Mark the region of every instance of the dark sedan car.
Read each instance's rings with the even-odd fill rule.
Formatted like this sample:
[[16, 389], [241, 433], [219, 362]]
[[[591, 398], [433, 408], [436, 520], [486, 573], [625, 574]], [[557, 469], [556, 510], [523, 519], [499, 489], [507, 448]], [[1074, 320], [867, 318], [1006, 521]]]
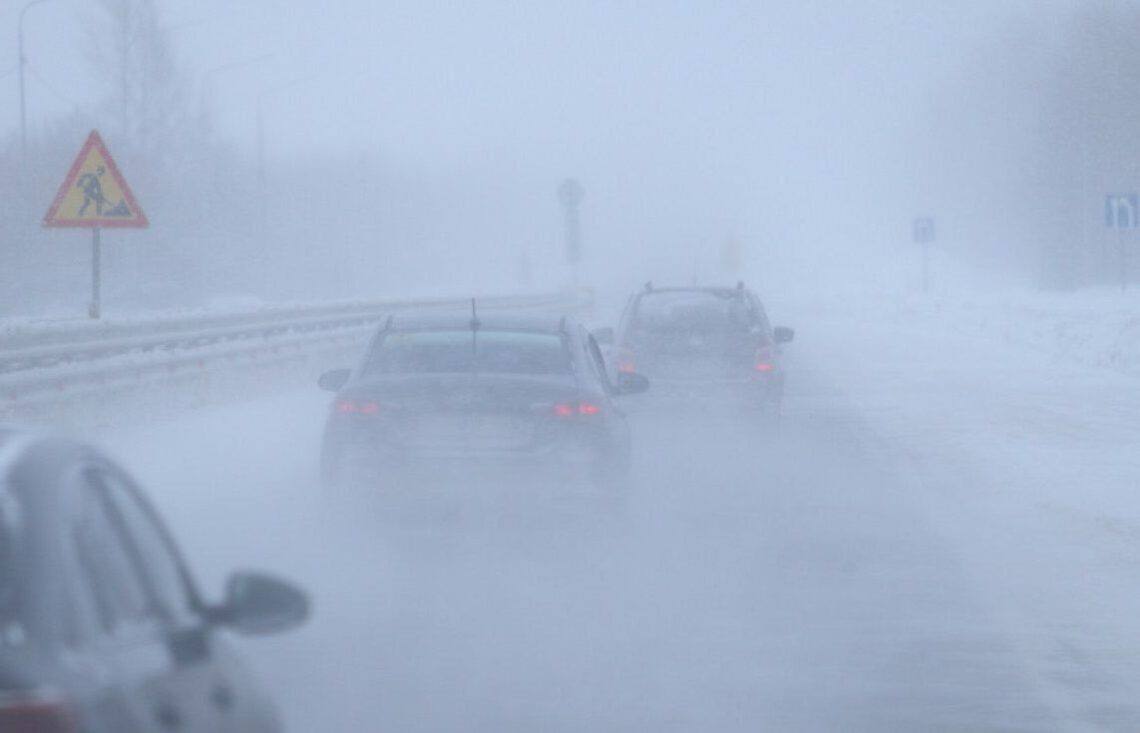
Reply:
[[260, 574], [237, 574], [229, 580], [226, 599], [220, 606], [205, 603], [165, 526], [129, 476], [95, 450], [69, 441], [0, 429], [0, 731], [18, 733], [270, 732], [280, 730], [275, 708], [218, 631], [225, 629], [251, 634], [282, 630], [303, 622], [308, 612], [308, 597], [290, 586]]
[[581, 475], [602, 483], [620, 480], [628, 470], [630, 447], [628, 424], [613, 399], [622, 394], [644, 391], [649, 383], [639, 375], [627, 372], [611, 382], [596, 340], [579, 324], [567, 318], [529, 317], [402, 316], [391, 319], [373, 338], [364, 359], [355, 370], [343, 369], [322, 374], [321, 387], [337, 392], [327, 423], [322, 454], [324, 480], [332, 485], [348, 478], [375, 478], [410, 468], [509, 466], [540, 470], [543, 480]]
[[702, 287], [656, 288], [650, 284], [630, 298], [615, 333], [611, 328], [595, 332], [601, 341], [612, 346], [612, 359], [618, 372], [638, 371], [654, 381], [656, 398], [679, 396], [710, 402], [718, 395], [727, 396], [737, 404], [760, 409], [771, 415], [778, 414], [783, 395], [785, 373], [781, 360], [781, 346], [791, 341], [795, 335], [791, 329], [780, 327], [772, 328], [760, 299], [742, 283], [734, 288]]

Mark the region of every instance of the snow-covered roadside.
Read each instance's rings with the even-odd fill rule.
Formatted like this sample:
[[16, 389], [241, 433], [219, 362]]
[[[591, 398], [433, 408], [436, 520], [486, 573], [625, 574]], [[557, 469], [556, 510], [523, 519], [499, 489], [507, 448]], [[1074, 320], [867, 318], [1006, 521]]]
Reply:
[[[882, 301], [846, 301], [843, 311], [818, 308], [799, 311], [798, 359], [841, 386], [866, 420], [871, 440], [900, 471], [976, 577], [977, 584], [1009, 618], [1008, 627], [1024, 629], [1018, 642], [1045, 695], [1054, 700], [1074, 730], [1134, 729], [1139, 716], [1134, 704], [1140, 692], [1140, 587], [1135, 581], [1140, 555], [1140, 386], [1136, 378], [1091, 362], [1090, 356], [1113, 342], [1093, 326], [1123, 330], [1129, 317], [1124, 309], [1096, 308], [1092, 302], [1047, 308], [1040, 303]], [[1085, 350], [1047, 350], [1059, 323], [1083, 324]]]
[[1140, 376], [1140, 291], [1139, 287], [1124, 293], [1112, 288], [1092, 289], [1071, 293], [1045, 292], [1027, 289], [923, 296], [917, 293], [881, 295], [870, 298], [856, 294], [828, 297], [820, 301], [795, 303], [796, 311], [821, 317], [840, 312], [867, 322], [874, 321], [903, 328], [932, 327], [986, 341], [1027, 348], [1056, 365], [1079, 365], [1105, 368]]
[[[986, 312], [976, 304], [928, 305], [905, 309], [896, 303], [889, 307], [862, 307], [843, 313], [802, 314], [795, 348], [815, 367], [826, 370], [831, 381], [843, 387], [882, 438], [910, 450], [925, 463], [970, 458], [973, 462], [984, 461], [985, 477], [1001, 480], [1000, 493], [1035, 503], [1047, 502], [1140, 524], [1140, 380], [1115, 369], [1090, 363], [1093, 351], [1067, 350], [1043, 359], [1048, 339], [1034, 337], [1060, 321], [1054, 310], [1045, 318], [1038, 309], [1025, 308], [1027, 316], [1015, 324], [1013, 310]], [[1082, 322], [1088, 343], [1098, 340], [1092, 332], [1098, 318], [1090, 311]], [[1100, 321], [1107, 322], [1114, 317], [1107, 312]], [[1125, 325], [1124, 317], [1118, 314], [1117, 326]]]
[[[1054, 361], [1106, 367], [1140, 376], [1140, 291], [1124, 293], [1109, 289], [1066, 294], [1050, 293], [1026, 293], [1003, 297], [971, 298], [960, 300], [940, 299], [927, 306], [928, 312], [939, 314], [957, 330], [970, 335], [995, 337], [1012, 344], [1028, 346], [1045, 354]], [[921, 314], [922, 306], [915, 306]]]

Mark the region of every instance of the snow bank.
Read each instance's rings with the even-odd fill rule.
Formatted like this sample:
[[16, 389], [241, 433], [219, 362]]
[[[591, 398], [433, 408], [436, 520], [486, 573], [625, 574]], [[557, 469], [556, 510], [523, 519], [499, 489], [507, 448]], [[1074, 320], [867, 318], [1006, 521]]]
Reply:
[[1140, 291], [1121, 294], [1110, 289], [1066, 294], [1042, 293], [1021, 293], [1003, 297], [969, 298], [957, 302], [943, 298], [926, 307], [943, 315], [941, 319], [963, 333], [985, 335], [1013, 344], [1028, 346], [1056, 361], [1110, 368], [1140, 376]]
[[841, 314], [865, 321], [881, 321], [884, 325], [935, 329], [1028, 350], [1057, 365], [1100, 367], [1140, 376], [1140, 287], [1125, 293], [1112, 289], [1097, 289], [1068, 293], [1044, 292], [1026, 289], [1005, 290], [994, 293], [943, 293], [926, 296], [920, 293], [834, 294], [819, 298], [801, 298], [787, 304], [795, 314], [812, 318]]

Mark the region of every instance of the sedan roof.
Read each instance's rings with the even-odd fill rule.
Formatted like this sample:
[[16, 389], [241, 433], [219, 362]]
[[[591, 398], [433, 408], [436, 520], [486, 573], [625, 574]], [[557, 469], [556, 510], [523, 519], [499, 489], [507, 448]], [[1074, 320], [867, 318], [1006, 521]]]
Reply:
[[676, 287], [654, 287], [650, 289], [643, 290], [640, 294], [646, 296], [656, 294], [686, 292], [697, 292], [721, 295], [731, 295], [746, 292], [746, 288], [730, 287], [704, 286], [678, 286]]
[[[479, 328], [483, 330], [522, 331], [533, 331], [554, 333], [565, 332], [570, 321], [567, 317], [560, 314], [508, 313], [489, 310], [478, 314]], [[414, 312], [394, 314], [384, 329], [396, 330], [470, 330], [472, 319], [471, 314], [454, 311], [444, 313], [434, 313]]]

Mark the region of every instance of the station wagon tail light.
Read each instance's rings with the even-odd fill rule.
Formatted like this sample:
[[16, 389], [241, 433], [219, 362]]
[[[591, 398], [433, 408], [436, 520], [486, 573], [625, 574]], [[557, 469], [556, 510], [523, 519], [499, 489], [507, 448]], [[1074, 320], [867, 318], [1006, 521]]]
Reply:
[[594, 416], [600, 414], [601, 410], [600, 406], [590, 402], [583, 401], [579, 402], [570, 402], [558, 403], [553, 406], [553, 414], [557, 417], [565, 419], [571, 419], [580, 416]]
[[15, 733], [75, 733], [78, 729], [76, 721], [69, 706], [57, 697], [53, 695], [31, 692], [27, 693], [5, 694], [0, 693], [0, 731], [11, 731]]
[[334, 408], [335, 412], [339, 414], [358, 414], [368, 416], [373, 416], [380, 413], [380, 404], [372, 400], [358, 400], [342, 399], [336, 401]]
[[767, 348], [762, 348], [757, 353], [753, 369], [758, 373], [769, 373], [775, 371], [776, 368], [771, 350]]
[[575, 405], [568, 403], [558, 403], [553, 406], [553, 412], [556, 417], [569, 418], [576, 414], [576, 409]]

